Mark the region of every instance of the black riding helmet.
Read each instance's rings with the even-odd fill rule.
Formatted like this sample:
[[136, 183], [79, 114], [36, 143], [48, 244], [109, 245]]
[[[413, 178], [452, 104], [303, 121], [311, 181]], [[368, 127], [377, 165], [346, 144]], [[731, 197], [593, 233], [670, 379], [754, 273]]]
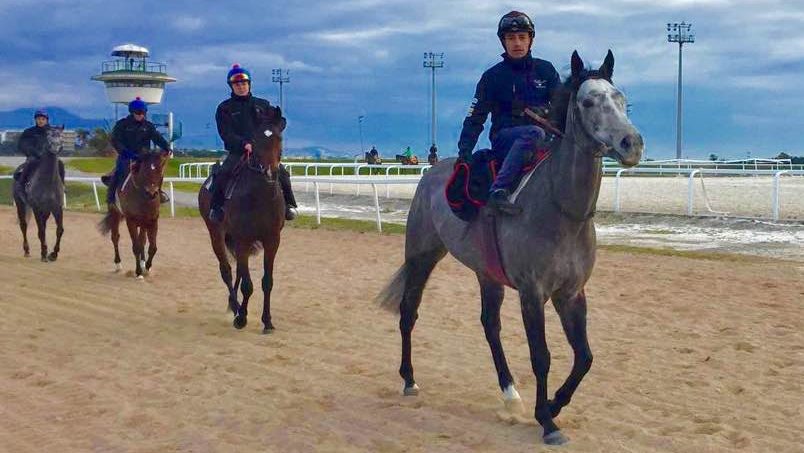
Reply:
[[501, 42], [504, 40], [505, 33], [527, 32], [532, 39], [534, 38], [535, 32], [533, 23], [529, 17], [524, 13], [517, 11], [511, 11], [503, 16], [499, 21], [497, 35]]

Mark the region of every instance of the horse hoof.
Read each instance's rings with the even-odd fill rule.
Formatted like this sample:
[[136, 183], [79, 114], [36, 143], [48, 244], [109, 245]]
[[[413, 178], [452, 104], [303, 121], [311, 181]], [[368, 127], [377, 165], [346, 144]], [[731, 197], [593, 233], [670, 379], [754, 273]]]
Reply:
[[233, 326], [237, 329], [243, 329], [247, 324], [247, 318], [244, 316], [238, 315], [234, 318], [233, 322]]
[[48, 260], [46, 256], [42, 256], [40, 260], [42, 262], [47, 263], [48, 261]]
[[565, 436], [558, 430], [544, 436], [543, 439], [545, 444], [550, 445], [563, 445], [569, 442], [569, 439]]
[[52, 254], [48, 255], [48, 260], [52, 262], [56, 261], [58, 257], [59, 256], [55, 253], [50, 253]]
[[122, 266], [121, 263], [117, 262], [119, 263], [115, 263], [115, 267], [114, 272], [120, 272], [122, 270]]
[[403, 395], [406, 396], [417, 396], [419, 393], [419, 389], [418, 385], [414, 383], [413, 385], [408, 387], [408, 386], [404, 387], [403, 391]]
[[275, 331], [274, 327], [270, 326], [272, 327], [264, 327], [262, 333], [268, 335], [266, 334], [271, 334]]
[[30, 253], [27, 251], [24, 252], [24, 257], [27, 258], [31, 257], [30, 256]]
[[144, 280], [144, 276], [142, 275], [137, 275], [136, 278], [138, 280]]

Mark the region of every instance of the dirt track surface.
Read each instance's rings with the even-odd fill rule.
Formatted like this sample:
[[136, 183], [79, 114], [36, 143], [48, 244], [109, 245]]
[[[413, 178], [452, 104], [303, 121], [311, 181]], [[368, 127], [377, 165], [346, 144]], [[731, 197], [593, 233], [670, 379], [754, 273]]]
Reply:
[[[94, 230], [99, 215], [67, 213], [62, 254], [57, 263], [41, 263], [35, 258], [24, 259], [11, 209], [0, 208], [0, 438], [0, 452], [73, 451], [225, 451], [516, 452], [549, 450], [541, 443], [541, 430], [531, 419], [535, 390], [516, 295], [510, 291], [503, 307], [503, 342], [527, 410], [523, 417], [505, 412], [479, 319], [477, 285], [472, 274], [449, 258], [438, 266], [425, 294], [413, 340], [414, 364], [421, 393], [418, 397], [400, 397], [398, 317], [374, 307], [371, 300], [400, 263], [404, 239], [397, 236], [286, 229], [278, 258], [273, 310], [276, 333], [260, 335], [261, 292], [251, 302], [249, 324], [242, 332], [232, 329], [223, 286], [200, 219], [162, 219], [154, 274], [140, 282], [129, 276], [133, 265], [127, 236], [121, 245], [126, 273], [112, 274], [111, 245]], [[559, 451], [802, 451], [804, 440], [800, 424], [804, 410], [804, 267], [782, 262], [733, 263], [602, 251], [587, 291], [590, 303], [589, 328], [595, 363], [572, 402], [556, 420], [571, 442]], [[571, 355], [552, 307], [547, 309], [548, 339], [553, 358], [549, 387], [552, 394], [569, 371]], [[38, 257], [38, 244], [33, 233], [32, 251]]]

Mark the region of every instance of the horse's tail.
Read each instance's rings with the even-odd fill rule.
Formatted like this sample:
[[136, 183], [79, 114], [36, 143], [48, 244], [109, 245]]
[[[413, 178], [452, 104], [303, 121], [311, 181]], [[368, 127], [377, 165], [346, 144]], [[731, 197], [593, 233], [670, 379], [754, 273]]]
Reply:
[[398, 312], [399, 310], [411, 271], [411, 261], [407, 261], [398, 269], [389, 282], [374, 299], [375, 303], [384, 309], [394, 312]]
[[108, 212], [98, 224], [97, 227], [102, 235], [108, 235], [112, 229], [113, 222], [119, 222], [120, 214], [116, 207], [111, 206]]
[[[232, 256], [236, 256], [235, 251], [235, 241], [231, 234], [226, 233], [224, 240], [227, 249]], [[261, 251], [263, 247], [261, 241], [256, 241], [251, 244], [249, 251], [249, 256], [255, 255]]]

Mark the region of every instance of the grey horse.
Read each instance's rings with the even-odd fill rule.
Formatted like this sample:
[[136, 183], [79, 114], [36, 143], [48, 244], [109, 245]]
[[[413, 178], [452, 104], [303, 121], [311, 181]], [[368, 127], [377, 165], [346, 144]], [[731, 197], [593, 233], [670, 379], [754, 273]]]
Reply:
[[[609, 156], [629, 167], [638, 164], [644, 148], [642, 137], [627, 118], [625, 97], [611, 84], [614, 58], [610, 50], [599, 70], [587, 70], [576, 51], [571, 58], [572, 73], [553, 99], [555, 119], [564, 132], [561, 140], [554, 142], [550, 157], [539, 166], [515, 195], [515, 203], [523, 210], [516, 216], [493, 215], [484, 207], [472, 222], [461, 221], [450, 210], [443, 190], [454, 166], [454, 159], [445, 160], [426, 174], [418, 186], [408, 217], [404, 263], [376, 300], [382, 307], [399, 312], [402, 343], [402, 357], [399, 372], [404, 380], [404, 395], [417, 395], [419, 390], [414, 379], [411, 358], [411, 337], [425, 285], [434, 267], [448, 252], [476, 273], [481, 293], [481, 318], [506, 404], [522, 405], [508, 366], [500, 339], [500, 309], [506, 283], [517, 289], [537, 386], [534, 416], [543, 428], [543, 439], [546, 444], [562, 444], [568, 441], [552, 420], [568, 402], [592, 363], [586, 328], [587, 301], [583, 290], [594, 266], [596, 241], [593, 217], [602, 177], [602, 156]], [[570, 375], [549, 401], [547, 379], [550, 366], [550, 354], [546, 344], [544, 307], [548, 299], [552, 300], [574, 354], [574, 362]], [[502, 278], [489, 267], [488, 242], [496, 243], [497, 257], [507, 278]]]
[[[32, 210], [37, 224], [39, 238], [41, 246], [41, 262], [56, 261], [60, 250], [60, 244], [63, 233], [64, 166], [57, 155], [61, 150], [61, 128], [49, 128], [47, 132], [46, 148], [42, 153], [37, 167], [29, 178], [29, 182], [24, 188], [19, 180], [14, 183], [13, 195], [16, 206], [20, 228], [23, 236], [23, 248], [25, 256], [29, 257], [30, 253], [27, 235], [27, 222]], [[46, 223], [52, 213], [57, 226], [56, 233], [56, 244], [52, 251], [49, 255], [46, 239]]]

